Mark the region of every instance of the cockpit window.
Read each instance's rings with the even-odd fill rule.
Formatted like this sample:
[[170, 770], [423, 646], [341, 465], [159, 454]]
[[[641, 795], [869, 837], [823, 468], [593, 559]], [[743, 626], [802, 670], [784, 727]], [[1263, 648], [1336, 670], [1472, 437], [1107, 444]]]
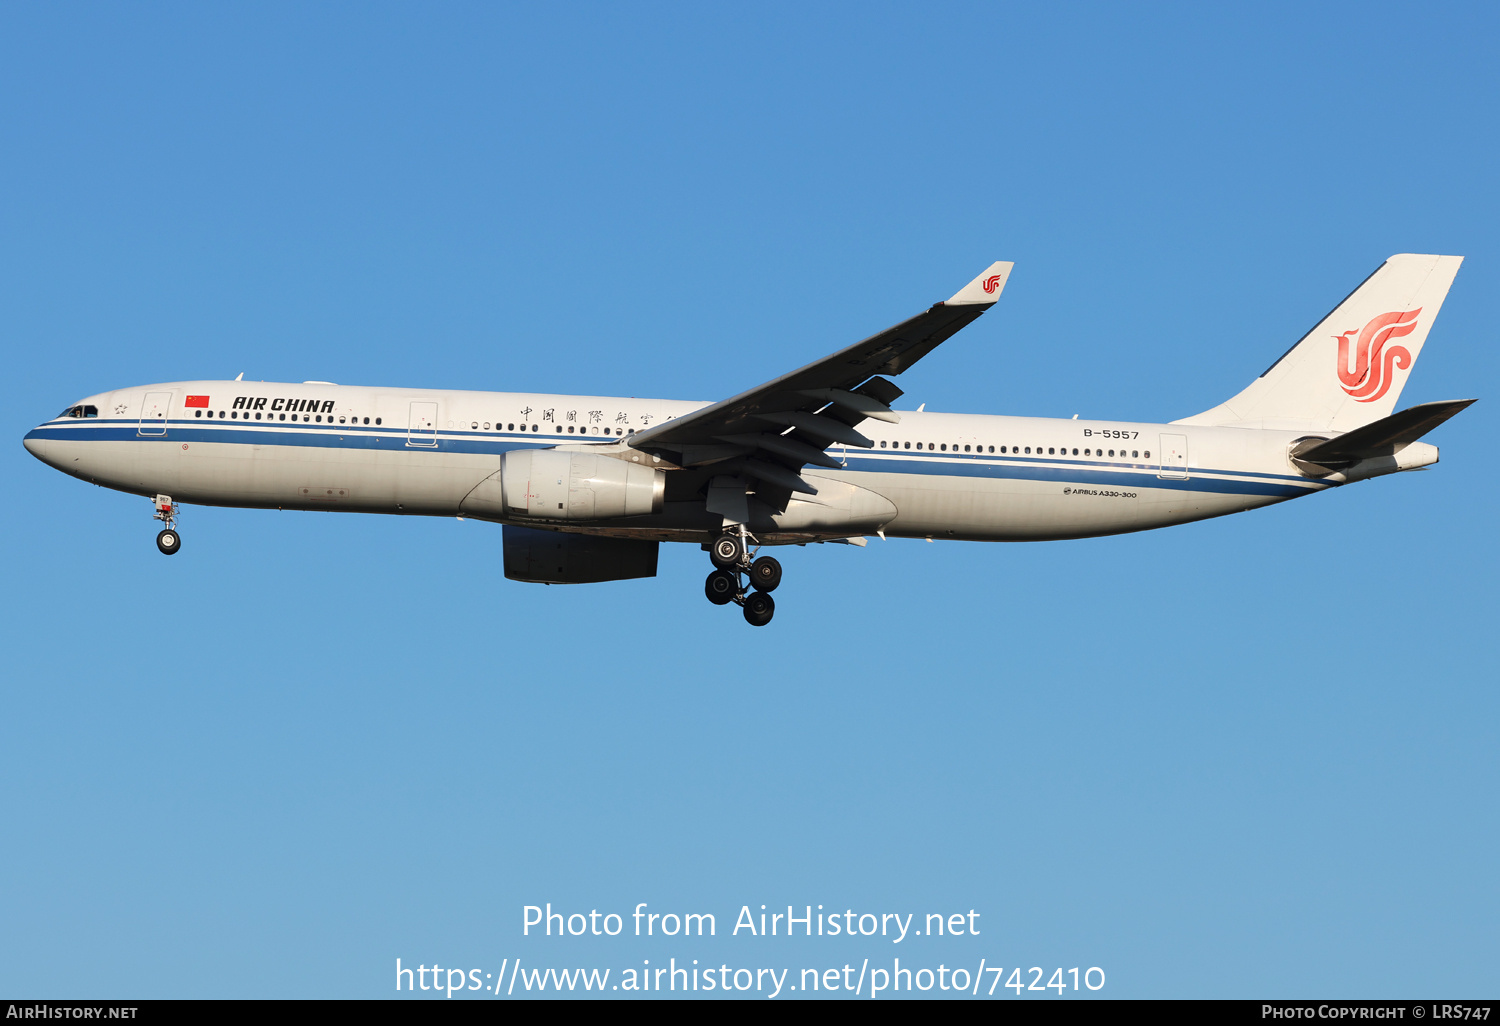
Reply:
[[98, 407], [90, 405], [76, 405], [67, 408], [59, 414], [59, 418], [69, 417], [73, 418], [98, 417]]

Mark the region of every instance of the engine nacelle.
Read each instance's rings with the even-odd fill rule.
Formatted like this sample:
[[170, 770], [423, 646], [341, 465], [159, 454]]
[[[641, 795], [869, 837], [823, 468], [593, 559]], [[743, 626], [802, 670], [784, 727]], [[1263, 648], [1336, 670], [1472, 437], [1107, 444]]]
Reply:
[[503, 527], [504, 572], [505, 578], [524, 582], [554, 584], [587, 583], [653, 577], [657, 575], [659, 542], [568, 534], [554, 530], [542, 530], [508, 524]]
[[502, 455], [500, 478], [504, 511], [507, 516], [544, 520], [593, 520], [643, 515], [663, 511], [666, 472], [604, 456], [574, 451], [540, 450], [515, 450]]

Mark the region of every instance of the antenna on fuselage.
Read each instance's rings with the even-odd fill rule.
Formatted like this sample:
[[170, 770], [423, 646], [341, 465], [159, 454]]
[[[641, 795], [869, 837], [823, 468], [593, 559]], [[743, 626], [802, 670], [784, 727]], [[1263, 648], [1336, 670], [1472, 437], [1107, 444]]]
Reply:
[[243, 378], [243, 371], [236, 376], [235, 381], [241, 381]]

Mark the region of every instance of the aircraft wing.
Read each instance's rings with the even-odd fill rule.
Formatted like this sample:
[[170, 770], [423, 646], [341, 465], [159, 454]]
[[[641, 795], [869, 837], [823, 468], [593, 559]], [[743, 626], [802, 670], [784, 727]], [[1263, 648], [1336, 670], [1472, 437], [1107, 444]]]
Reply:
[[854, 427], [868, 417], [896, 424], [900, 418], [889, 406], [903, 391], [880, 375], [898, 375], [987, 310], [998, 300], [1014, 264], [997, 261], [952, 297], [907, 320], [822, 359], [725, 400], [639, 432], [627, 440], [631, 447], [663, 456], [683, 468], [720, 464], [716, 469], [726, 477], [749, 477], [756, 495], [781, 511], [792, 492], [817, 493], [800, 475], [805, 464], [834, 468], [842, 465], [824, 451], [831, 443], [868, 447], [874, 444]]

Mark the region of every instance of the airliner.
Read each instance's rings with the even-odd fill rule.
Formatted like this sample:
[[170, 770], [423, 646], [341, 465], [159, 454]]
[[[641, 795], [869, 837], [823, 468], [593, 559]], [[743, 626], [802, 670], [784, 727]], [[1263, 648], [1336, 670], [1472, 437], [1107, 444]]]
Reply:
[[829, 542], [864, 545], [870, 536], [934, 540], [1029, 541], [1084, 538], [1159, 528], [1239, 512], [1438, 462], [1438, 449], [1418, 440], [1475, 400], [1429, 402], [1394, 413], [1394, 407], [1463, 258], [1402, 253], [1391, 257], [1242, 392], [1205, 412], [1164, 424], [895, 410], [902, 390], [891, 381], [997, 303], [1012, 272], [1012, 262], [996, 262], [948, 300], [832, 355], [716, 403], [594, 396], [344, 386], [328, 382], [185, 381], [132, 387], [84, 397], [24, 436], [25, 448], [51, 467], [90, 483], [152, 498], [161, 553], [179, 552], [179, 504], [462, 517], [500, 523], [505, 577], [543, 584], [588, 583], [656, 576], [660, 542], [699, 544], [713, 563], [704, 592], [717, 605], [738, 604], [752, 626], [770, 623], [783, 568], [767, 547]]

